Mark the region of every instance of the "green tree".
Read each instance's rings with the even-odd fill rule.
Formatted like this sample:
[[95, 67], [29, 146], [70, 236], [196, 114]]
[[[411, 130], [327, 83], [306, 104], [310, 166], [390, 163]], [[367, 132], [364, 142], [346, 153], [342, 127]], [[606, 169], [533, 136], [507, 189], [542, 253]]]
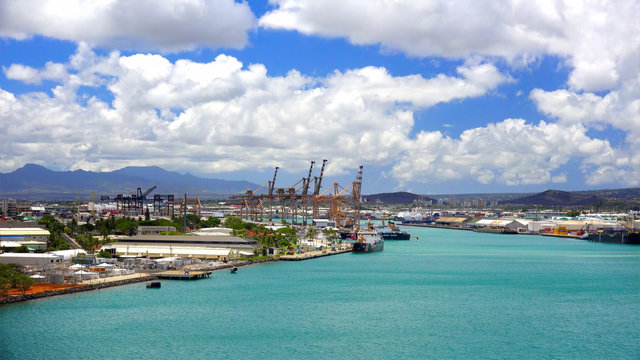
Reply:
[[315, 243], [316, 237], [317, 239], [318, 232], [317, 228], [313, 227], [314, 226], [309, 226], [306, 231], [306, 236], [311, 240]]
[[15, 283], [18, 290], [22, 291], [23, 296], [29, 288], [35, 283], [35, 280], [24, 274], [17, 274], [15, 278]]
[[103, 224], [99, 227], [99, 232], [103, 239], [103, 242], [106, 242], [108, 237], [108, 236], [111, 232], [108, 226], [109, 225]]
[[104, 258], [112, 258], [112, 255], [108, 252], [104, 250], [100, 250], [100, 251], [97, 256], [97, 257]]
[[276, 230], [276, 234], [280, 234], [280, 240], [283, 244], [281, 245], [287, 245], [288, 248], [288, 246], [297, 245], [298, 243], [298, 239], [297, 234], [295, 228], [289, 227], [286, 227]]
[[206, 220], [201, 220], [198, 225], [198, 228], [202, 228], [219, 227], [222, 221], [218, 218], [212, 217], [210, 217]]
[[16, 248], [15, 248], [13, 252], [18, 253], [28, 253], [30, 251], [26, 245], [22, 245]]
[[96, 238], [95, 238], [90, 234], [83, 234], [77, 236], [76, 239], [83, 249], [89, 253], [93, 253], [94, 249], [98, 244], [98, 242]]
[[332, 228], [326, 227], [328, 228], [323, 229], [323, 232], [327, 239], [331, 241], [333, 243], [337, 238], [337, 232]]
[[224, 222], [224, 226], [235, 230], [243, 229], [247, 229], [246, 224], [240, 218], [236, 217], [227, 217]]
[[95, 230], [96, 226], [92, 224], [88, 223], [87, 223], [80, 225], [78, 228], [78, 233], [84, 234], [92, 231]]
[[74, 217], [69, 224], [68, 227], [69, 232], [72, 234], [74, 234], [78, 232], [78, 223], [76, 219]]
[[138, 223], [129, 218], [121, 218], [123, 219], [118, 219], [116, 222], [115, 229], [118, 230], [124, 234], [128, 235], [130, 236], [134, 234], [138, 226]]
[[[198, 228], [201, 221], [200, 217], [194, 214], [187, 214], [186, 219], [186, 224], [187, 228], [192, 229]], [[178, 229], [185, 230], [183, 229], [184, 225], [184, 216], [178, 216], [173, 219], [176, 227]]]
[[8, 279], [12, 279], [18, 274], [21, 272], [21, 268], [19, 265], [15, 264], [0, 264], [0, 277], [6, 278]]
[[8, 291], [11, 287], [11, 280], [5, 277], [1, 276], [0, 277], [0, 297], [2, 297], [6, 296]]

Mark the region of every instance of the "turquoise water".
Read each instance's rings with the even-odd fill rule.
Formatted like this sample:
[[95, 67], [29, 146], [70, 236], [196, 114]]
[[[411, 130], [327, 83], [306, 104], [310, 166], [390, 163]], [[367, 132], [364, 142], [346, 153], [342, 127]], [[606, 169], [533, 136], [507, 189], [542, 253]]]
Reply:
[[640, 247], [541, 237], [483, 234], [461, 231], [410, 228], [419, 240], [386, 242], [384, 252], [369, 254], [346, 254], [299, 262], [281, 262], [240, 268], [237, 274], [217, 272], [209, 279], [190, 282], [164, 281], [161, 289], [146, 289], [144, 283], [0, 307], [0, 359], [74, 359], [93, 358], [116, 359], [150, 358], [203, 359], [219, 358], [242, 359], [443, 359], [640, 359]]

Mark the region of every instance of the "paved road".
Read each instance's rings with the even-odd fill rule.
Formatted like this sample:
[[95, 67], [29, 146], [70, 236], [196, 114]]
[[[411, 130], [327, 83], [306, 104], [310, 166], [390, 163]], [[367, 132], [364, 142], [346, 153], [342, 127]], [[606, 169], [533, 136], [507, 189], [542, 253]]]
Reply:
[[65, 241], [70, 245], [72, 249], [82, 249], [82, 248], [76, 241], [76, 240], [67, 234], [66, 233], [62, 233], [62, 236]]

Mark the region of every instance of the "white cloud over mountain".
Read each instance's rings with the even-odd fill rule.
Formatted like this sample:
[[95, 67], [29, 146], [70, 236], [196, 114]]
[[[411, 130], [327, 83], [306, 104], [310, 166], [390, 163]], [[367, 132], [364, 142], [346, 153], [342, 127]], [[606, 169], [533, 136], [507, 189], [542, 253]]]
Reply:
[[[402, 150], [413, 127], [413, 110], [444, 102], [483, 95], [510, 79], [488, 63], [458, 67], [458, 77], [440, 75], [429, 79], [418, 75], [394, 77], [383, 68], [368, 67], [333, 73], [323, 78], [307, 77], [293, 70], [283, 77], [269, 77], [264, 65], [256, 64], [245, 67], [235, 58], [223, 54], [207, 64], [180, 59], [174, 63], [157, 54], [122, 56], [116, 52], [100, 58], [82, 43], [67, 64], [48, 64], [41, 69], [15, 64], [4, 69], [6, 77], [34, 84], [44, 79], [60, 79], [49, 95], [42, 93], [15, 95], [3, 90], [0, 99], [0, 135], [4, 170], [9, 170], [22, 163], [36, 161], [61, 164], [68, 168], [111, 169], [130, 164], [147, 164], [149, 159], [166, 167], [214, 172], [269, 167], [283, 162], [294, 168], [306, 166], [308, 159], [323, 156], [333, 159], [328, 173], [354, 168], [362, 161], [374, 164], [388, 164]], [[83, 89], [103, 86], [114, 98], [109, 103], [86, 94]], [[50, 68], [58, 69], [52, 77]]]
[[138, 0], [133, 1], [121, 0], [98, 1], [86, 0], [71, 0], [67, 1], [45, 0], [34, 1], [16, 0], [0, 0], [0, 37], [23, 39], [36, 35], [77, 42], [85, 42], [101, 47], [136, 50], [157, 50], [170, 51], [189, 50], [200, 47], [222, 47], [241, 48], [248, 43], [248, 33], [255, 25], [255, 18], [249, 6], [245, 3], [232, 0], [194, 0], [172, 1]]
[[[82, 43], [67, 64], [46, 64], [41, 70], [17, 64], [4, 69], [8, 77], [32, 84], [43, 79], [60, 79], [49, 95], [42, 92], [16, 95], [0, 89], [0, 158], [4, 172], [28, 162], [39, 162], [72, 169], [110, 170], [129, 165], [157, 164], [170, 169], [215, 173], [283, 165], [294, 171], [305, 169], [309, 159], [324, 157], [332, 159], [326, 173], [335, 174], [353, 170], [361, 163], [394, 166], [390, 175], [399, 181], [445, 181], [469, 177], [481, 183], [495, 182], [510, 185], [535, 184], [567, 180], [560, 170], [571, 158], [580, 158], [586, 173], [613, 175], [630, 185], [629, 169], [638, 156], [610, 168], [619, 154], [608, 142], [587, 137], [586, 128], [578, 122], [529, 124], [520, 119], [511, 119], [464, 131], [458, 139], [443, 136], [440, 132], [420, 132], [413, 137], [414, 112], [441, 103], [485, 95], [511, 79], [487, 63], [458, 67], [458, 76], [438, 75], [430, 79], [418, 75], [392, 76], [384, 68], [368, 67], [333, 73], [325, 77], [309, 77], [293, 71], [282, 77], [270, 77], [262, 64], [246, 66], [233, 57], [222, 54], [206, 64], [184, 59], [172, 62], [160, 55], [144, 54], [121, 56], [117, 51], [101, 58]], [[82, 89], [102, 86], [113, 98], [109, 102], [85, 94]], [[606, 179], [591, 175], [595, 184]]]

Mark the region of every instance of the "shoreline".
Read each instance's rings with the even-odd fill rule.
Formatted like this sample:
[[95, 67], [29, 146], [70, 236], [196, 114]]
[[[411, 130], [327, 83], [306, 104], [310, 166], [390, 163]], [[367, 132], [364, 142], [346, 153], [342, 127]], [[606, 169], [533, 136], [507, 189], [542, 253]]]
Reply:
[[[0, 307], [6, 305], [29, 301], [49, 297], [72, 294], [103, 289], [112, 287], [157, 280], [157, 277], [152, 273], [138, 273], [145, 275], [137, 276], [130, 276], [129, 278], [116, 280], [109, 280], [109, 278], [105, 278], [93, 280], [89, 280], [85, 283], [78, 286], [55, 290], [49, 290], [36, 293], [21, 295], [12, 295], [0, 297]], [[279, 261], [276, 257], [272, 259], [266, 259], [252, 262], [248, 261], [239, 261], [232, 263], [223, 263], [216, 266], [196, 267], [190, 268], [199, 271], [218, 271], [232, 268]]]
[[100, 283], [89, 284], [57, 290], [50, 290], [31, 294], [8, 296], [0, 298], [0, 306], [17, 303], [49, 297], [63, 295], [71, 294], [102, 289], [117, 286], [149, 281], [157, 279], [154, 275], [146, 274], [148, 275], [143, 276], [120, 280], [100, 282]]

